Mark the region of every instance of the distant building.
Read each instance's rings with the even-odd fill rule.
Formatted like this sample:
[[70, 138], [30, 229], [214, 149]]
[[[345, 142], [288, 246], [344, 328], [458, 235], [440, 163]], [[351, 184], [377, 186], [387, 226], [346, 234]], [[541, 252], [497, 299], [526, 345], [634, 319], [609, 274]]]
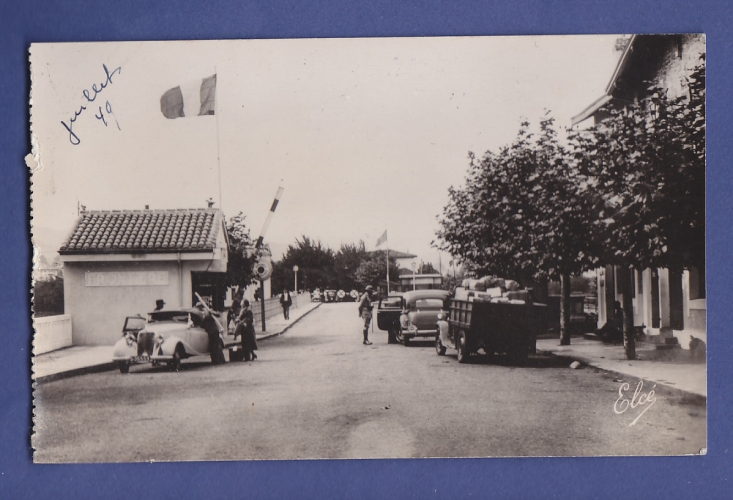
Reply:
[[164, 299], [165, 309], [188, 308], [196, 304], [196, 291], [215, 309], [223, 309], [226, 290], [225, 280], [228, 258], [228, 241], [223, 214], [217, 209], [175, 210], [95, 211], [82, 212], [73, 230], [59, 251], [63, 264], [65, 313], [72, 316], [73, 345], [110, 345], [118, 340], [126, 316], [147, 313], [154, 309], [156, 300]]
[[413, 274], [410, 272], [400, 275], [400, 291], [409, 291], [414, 289], [418, 290], [435, 289], [442, 289], [443, 277], [439, 274]]
[[[687, 34], [683, 35], [636, 35], [631, 37], [622, 54], [603, 95], [572, 119], [572, 126], [581, 125], [587, 120], [592, 120], [596, 124], [607, 118], [611, 109], [623, 109], [628, 103], [643, 101], [648, 97], [648, 82], [654, 82], [657, 86], [666, 89], [668, 97], [673, 98], [687, 95], [687, 76], [694, 67], [700, 64], [700, 58], [706, 51], [704, 35]], [[678, 273], [667, 269], [649, 269], [634, 272], [633, 297], [634, 325], [645, 326], [647, 333], [659, 337], [660, 344], [688, 346], [691, 334], [706, 341], [706, 295], [705, 270], [693, 268]], [[612, 317], [615, 301], [623, 302], [619, 291], [618, 282], [626, 273], [619, 274], [613, 265], [597, 270], [598, 300], [598, 327], [602, 326]]]

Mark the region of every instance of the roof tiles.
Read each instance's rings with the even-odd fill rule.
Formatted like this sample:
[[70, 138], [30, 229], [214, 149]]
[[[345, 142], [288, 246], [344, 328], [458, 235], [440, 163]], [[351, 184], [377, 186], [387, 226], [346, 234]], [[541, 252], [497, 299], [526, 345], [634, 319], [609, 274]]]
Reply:
[[83, 212], [74, 230], [58, 251], [62, 254], [135, 253], [207, 251], [215, 249], [219, 226], [221, 222], [221, 212], [217, 209], [190, 209], [184, 210], [95, 211]]

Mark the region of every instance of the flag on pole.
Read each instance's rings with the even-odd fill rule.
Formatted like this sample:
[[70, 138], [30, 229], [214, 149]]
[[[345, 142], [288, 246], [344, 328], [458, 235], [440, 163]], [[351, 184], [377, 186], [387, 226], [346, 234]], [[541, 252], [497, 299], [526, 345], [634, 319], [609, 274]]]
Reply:
[[380, 247], [379, 246], [387, 241], [387, 232], [385, 229], [385, 232], [381, 235], [377, 241], [376, 246], [376, 247]]
[[[190, 116], [196, 116], [196, 110], [198, 109], [198, 116], [211, 115], [215, 115], [216, 74], [211, 76], [189, 84], [172, 88], [165, 92], [161, 97], [160, 101], [161, 111], [164, 116], [169, 119]], [[189, 110], [187, 115], [185, 110]]]

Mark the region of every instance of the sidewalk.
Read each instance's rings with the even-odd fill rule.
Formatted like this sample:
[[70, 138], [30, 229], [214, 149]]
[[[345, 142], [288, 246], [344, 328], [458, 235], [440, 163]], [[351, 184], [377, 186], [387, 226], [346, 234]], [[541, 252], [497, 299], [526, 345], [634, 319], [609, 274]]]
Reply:
[[558, 339], [537, 339], [537, 350], [545, 351], [558, 356], [570, 358], [599, 369], [637, 378], [672, 389], [707, 398], [706, 362], [691, 359], [689, 351], [682, 349], [671, 351], [659, 351], [650, 345], [637, 345], [637, 359], [632, 361], [625, 360], [623, 346], [604, 344], [598, 341], [581, 338], [572, 338], [570, 346], [558, 346]]
[[[33, 380], [37, 383], [42, 383], [83, 374], [111, 370], [117, 368], [112, 361], [113, 346], [73, 346], [33, 357], [33, 367], [34, 371]], [[313, 303], [307, 302], [296, 308], [290, 308], [290, 320], [285, 320], [281, 314], [266, 320], [267, 331], [263, 332], [261, 328], [261, 323], [256, 325], [256, 332], [258, 341], [282, 334], [302, 318], [321, 304], [317, 302]], [[231, 335], [226, 335], [224, 339], [226, 347], [240, 343]]]

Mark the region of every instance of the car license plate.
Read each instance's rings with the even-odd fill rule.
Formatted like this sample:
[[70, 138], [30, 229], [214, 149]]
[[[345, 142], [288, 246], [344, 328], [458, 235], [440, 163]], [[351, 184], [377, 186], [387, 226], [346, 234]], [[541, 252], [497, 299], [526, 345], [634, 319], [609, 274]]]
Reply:
[[137, 356], [134, 358], [134, 362], [137, 363], [141, 363], [150, 362], [151, 360], [149, 356], [147, 355], [140, 355], [142, 356]]

